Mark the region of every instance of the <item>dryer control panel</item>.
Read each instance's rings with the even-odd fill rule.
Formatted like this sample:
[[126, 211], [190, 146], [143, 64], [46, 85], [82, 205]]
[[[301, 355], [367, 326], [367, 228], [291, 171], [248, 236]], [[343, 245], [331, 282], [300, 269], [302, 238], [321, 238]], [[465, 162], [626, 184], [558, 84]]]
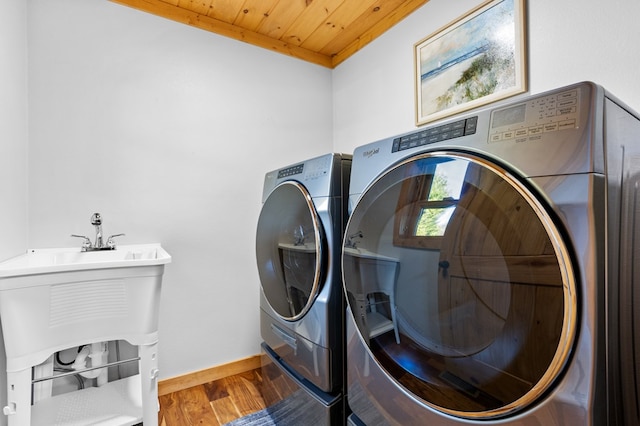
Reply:
[[477, 133], [476, 132], [478, 120], [478, 116], [474, 116], [465, 119], [461, 119], [447, 124], [431, 127], [412, 133], [395, 138], [392, 145], [392, 152], [395, 152], [444, 141]]
[[518, 142], [539, 139], [543, 133], [554, 132], [569, 129], [575, 129], [579, 124], [580, 87], [546, 96], [535, 97], [528, 101], [492, 111], [489, 130], [489, 142], [497, 142], [507, 140], [514, 140]]

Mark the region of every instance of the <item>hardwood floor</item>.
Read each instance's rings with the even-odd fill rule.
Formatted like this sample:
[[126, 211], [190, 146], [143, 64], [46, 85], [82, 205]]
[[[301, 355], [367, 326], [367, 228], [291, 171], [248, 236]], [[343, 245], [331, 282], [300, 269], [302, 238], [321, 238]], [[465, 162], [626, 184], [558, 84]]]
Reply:
[[159, 426], [190, 426], [195, 425], [218, 426], [265, 408], [265, 403], [261, 391], [262, 380], [260, 368], [227, 377], [197, 386], [160, 396]]

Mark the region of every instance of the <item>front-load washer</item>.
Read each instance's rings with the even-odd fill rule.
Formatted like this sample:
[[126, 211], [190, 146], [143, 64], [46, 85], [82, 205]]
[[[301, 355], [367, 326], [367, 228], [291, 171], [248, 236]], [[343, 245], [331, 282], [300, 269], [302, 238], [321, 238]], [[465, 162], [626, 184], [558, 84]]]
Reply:
[[346, 201], [351, 165], [351, 155], [332, 153], [290, 165], [266, 174], [263, 192], [263, 203], [257, 226], [256, 247], [257, 262], [261, 285], [260, 300], [264, 393], [267, 405], [299, 407], [289, 418], [307, 424], [335, 425], [344, 423], [344, 332], [345, 301], [341, 279], [340, 256], [343, 230], [346, 223], [347, 205]]
[[343, 278], [347, 299], [347, 401], [353, 413], [348, 420], [351, 425], [448, 425], [471, 424], [532, 425], [639, 425], [640, 353], [640, 276], [638, 272], [640, 237], [640, 118], [601, 87], [591, 83], [581, 83], [541, 94], [495, 104], [406, 134], [361, 146], [354, 151], [349, 198], [349, 217], [343, 245]]

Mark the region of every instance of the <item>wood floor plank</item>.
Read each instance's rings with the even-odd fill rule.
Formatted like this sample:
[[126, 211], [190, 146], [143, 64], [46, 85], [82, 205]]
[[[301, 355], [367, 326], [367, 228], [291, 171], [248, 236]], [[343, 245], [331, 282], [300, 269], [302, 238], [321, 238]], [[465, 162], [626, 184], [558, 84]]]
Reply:
[[230, 395], [239, 411], [242, 416], [261, 410], [265, 407], [259, 388], [251, 381], [241, 375], [236, 375], [224, 379], [227, 387], [234, 389], [234, 392]]
[[175, 392], [158, 397], [159, 399], [164, 424], [167, 426], [187, 425], [187, 423], [180, 406], [180, 392]]
[[265, 408], [265, 403], [262, 392], [262, 377], [260, 368], [220, 379], [207, 383], [159, 396], [160, 407], [159, 420], [159, 426], [192, 426], [197, 425], [216, 426], [221, 425]]
[[250, 371], [236, 375], [241, 381], [244, 386], [249, 393], [252, 399], [259, 405], [261, 409], [265, 408], [263, 400], [262, 391], [262, 381], [260, 376], [257, 371]]
[[189, 422], [184, 425], [207, 425], [216, 426], [220, 424], [217, 419], [202, 385], [192, 387], [180, 392], [180, 402], [181, 402], [185, 417], [189, 419]]
[[229, 392], [234, 390], [229, 390], [223, 377], [222, 378], [202, 385], [208, 397], [209, 401], [214, 401], [223, 398], [229, 397]]
[[238, 418], [242, 416], [241, 415], [234, 403], [231, 397], [227, 396], [227, 397], [220, 398], [210, 402], [213, 411], [217, 419], [220, 424], [225, 424]]

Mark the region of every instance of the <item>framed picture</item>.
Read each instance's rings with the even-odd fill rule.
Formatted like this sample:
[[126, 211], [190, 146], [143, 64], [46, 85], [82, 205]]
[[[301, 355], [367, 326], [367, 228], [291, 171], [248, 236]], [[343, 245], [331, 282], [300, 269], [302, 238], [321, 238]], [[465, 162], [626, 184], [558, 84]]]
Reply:
[[490, 0], [414, 45], [416, 100], [416, 125], [420, 125], [526, 91], [525, 0]]

